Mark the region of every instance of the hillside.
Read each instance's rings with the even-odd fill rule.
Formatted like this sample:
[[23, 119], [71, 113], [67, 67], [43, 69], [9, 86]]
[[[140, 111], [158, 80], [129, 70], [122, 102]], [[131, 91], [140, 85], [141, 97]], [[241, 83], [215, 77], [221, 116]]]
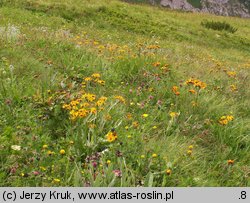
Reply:
[[196, 12], [202, 12], [225, 16], [234, 16], [248, 18], [250, 17], [250, 1], [248, 0], [125, 0], [125, 1], [137, 3], [149, 3], [155, 5], [161, 5], [161, 6], [173, 9]]
[[250, 25], [248, 19], [217, 16], [204, 13], [190, 13], [170, 10], [146, 5], [133, 4], [115, 0], [3, 0], [0, 5], [0, 186], [146, 186], [250, 186], [249, 176], [250, 172], [249, 133], [250, 97], [249, 79], [250, 57]]

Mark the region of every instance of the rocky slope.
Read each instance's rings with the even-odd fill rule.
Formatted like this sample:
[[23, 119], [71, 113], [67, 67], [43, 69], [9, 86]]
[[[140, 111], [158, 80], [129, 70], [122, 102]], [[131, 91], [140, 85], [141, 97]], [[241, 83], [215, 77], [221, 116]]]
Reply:
[[[247, 18], [250, 18], [250, 0], [149, 0], [147, 1], [153, 4], [157, 4], [158, 3], [164, 7], [167, 7], [173, 9], [179, 9], [188, 11], [207, 12], [212, 13], [217, 15], [230, 16], [235, 16]], [[143, 2], [140, 0], [134, 0], [134, 2]]]

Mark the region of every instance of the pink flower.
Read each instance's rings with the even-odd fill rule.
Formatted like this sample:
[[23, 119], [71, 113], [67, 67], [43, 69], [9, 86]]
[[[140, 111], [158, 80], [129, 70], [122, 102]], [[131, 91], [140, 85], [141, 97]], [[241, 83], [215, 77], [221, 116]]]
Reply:
[[33, 174], [36, 176], [40, 174], [40, 172], [38, 171], [33, 171]]
[[113, 170], [112, 172], [114, 173], [116, 177], [122, 177], [122, 172], [119, 170]]
[[154, 98], [151, 94], [149, 97], [150, 101], [151, 100]]
[[97, 166], [97, 162], [92, 162], [92, 165], [95, 169]]
[[157, 103], [158, 105], [162, 105], [162, 101], [160, 100], [158, 100]]

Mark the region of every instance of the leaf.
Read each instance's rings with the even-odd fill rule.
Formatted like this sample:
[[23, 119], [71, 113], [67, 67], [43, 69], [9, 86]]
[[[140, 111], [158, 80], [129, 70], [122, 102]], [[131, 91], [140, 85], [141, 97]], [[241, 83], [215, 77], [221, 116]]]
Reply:
[[152, 187], [153, 186], [154, 174], [150, 172], [149, 175], [148, 187]]

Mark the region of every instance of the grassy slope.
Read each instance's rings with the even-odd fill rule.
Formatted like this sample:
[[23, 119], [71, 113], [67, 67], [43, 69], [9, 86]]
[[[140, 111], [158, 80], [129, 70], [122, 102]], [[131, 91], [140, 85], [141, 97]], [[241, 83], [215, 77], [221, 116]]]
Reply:
[[[217, 17], [206, 14], [183, 13], [145, 6], [131, 5], [117, 1], [97, 0], [87, 1], [73, 0], [69, 1], [43, 0], [19, 0], [17, 1], [3, 1], [0, 10], [0, 27], [14, 25], [20, 29], [21, 35], [16, 38], [11, 38], [2, 32], [0, 43], [0, 66], [1, 70], [0, 103], [0, 146], [1, 160], [0, 179], [1, 185], [21, 186], [30, 185], [50, 186], [55, 184], [66, 185], [82, 185], [89, 183], [96, 186], [100, 185], [133, 186], [143, 181], [145, 186], [151, 185], [158, 186], [249, 186], [249, 87], [248, 76], [250, 64], [250, 25], [247, 19]], [[90, 91], [110, 97], [117, 94], [123, 95], [127, 101], [126, 106], [117, 106], [109, 112], [113, 120], [105, 122], [104, 127], [93, 131], [80, 123], [72, 124], [61, 110], [58, 100], [54, 100], [56, 91], [60, 90], [61, 81], [67, 84], [71, 92], [77, 91], [71, 86], [94, 72], [100, 72], [106, 83], [105, 88], [88, 87]], [[207, 30], [200, 26], [200, 21], [208, 19], [218, 21], [226, 21], [239, 30], [234, 34]], [[187, 86], [182, 82], [191, 77], [195, 77], [207, 83], [208, 87], [200, 92], [200, 96], [189, 95]], [[98, 161], [102, 166], [95, 172], [87, 163], [83, 166], [86, 156], [107, 148], [111, 150]], [[108, 144], [101, 141], [112, 127], [116, 127], [118, 138], [123, 144], [114, 143]], [[219, 125], [218, 120], [222, 115], [232, 115], [236, 118], [226, 126]], [[163, 76], [159, 67], [153, 67], [153, 63], [158, 61], [169, 66], [170, 72]], [[113, 176], [112, 169], [122, 169], [123, 177], [112, 182]], [[171, 90], [174, 85], [180, 86], [181, 96], [175, 96]], [[154, 77], [144, 75], [144, 71], [160, 75], [161, 81], [155, 81]], [[51, 156], [46, 155], [47, 149], [42, 149], [43, 144], [48, 144], [50, 150], [56, 153]], [[99, 172], [96, 180], [92, 179], [99, 170], [104, 170], [106, 175], [102, 179]], [[178, 118], [170, 119], [169, 112], [180, 112]], [[93, 137], [91, 142], [84, 137], [84, 133], [91, 132]], [[10, 148], [13, 144], [22, 146], [21, 151], [15, 151]], [[188, 145], [195, 146], [191, 156], [187, 155]], [[159, 45], [160, 49], [147, 50], [147, 45]], [[127, 113], [133, 114], [132, 122], [124, 119]], [[236, 77], [228, 77], [228, 71], [236, 71]], [[60, 155], [58, 151], [63, 148], [67, 150], [65, 156]], [[132, 128], [133, 121], [139, 121], [139, 128]], [[231, 166], [226, 165], [229, 159], [235, 160], [235, 164]], [[93, 120], [97, 124], [104, 122], [102, 117]], [[237, 91], [230, 91], [230, 85], [237, 85]], [[166, 169], [172, 169], [170, 177], [164, 173]], [[122, 151], [123, 157], [116, 157], [116, 151]], [[137, 107], [136, 103], [146, 103], [144, 108]], [[38, 171], [44, 175], [34, 176], [32, 171]], [[159, 108], [156, 103], [158, 99], [164, 102]], [[190, 103], [195, 100], [199, 106], [192, 107]], [[149, 114], [149, 118], [141, 119], [143, 113]], [[142, 92], [138, 95], [135, 93], [139, 86]], [[147, 101], [150, 94], [155, 98], [151, 101]], [[150, 176], [154, 177], [153, 184], [149, 183]], [[155, 89], [150, 93], [146, 85]], [[15, 67], [13, 71], [8, 68], [11, 64]], [[154, 153], [158, 154], [157, 158], [150, 157]], [[61, 183], [56, 183], [55, 178], [61, 179]], [[105, 160], [111, 160], [111, 164], [107, 165]], [[69, 146], [69, 141], [75, 141], [73, 145]], [[20, 173], [28, 174], [25, 179]], [[115, 51], [110, 51], [111, 43]], [[132, 140], [126, 136], [132, 135]], [[146, 155], [143, 160], [140, 155]], [[158, 128], [152, 129], [155, 124]]]

